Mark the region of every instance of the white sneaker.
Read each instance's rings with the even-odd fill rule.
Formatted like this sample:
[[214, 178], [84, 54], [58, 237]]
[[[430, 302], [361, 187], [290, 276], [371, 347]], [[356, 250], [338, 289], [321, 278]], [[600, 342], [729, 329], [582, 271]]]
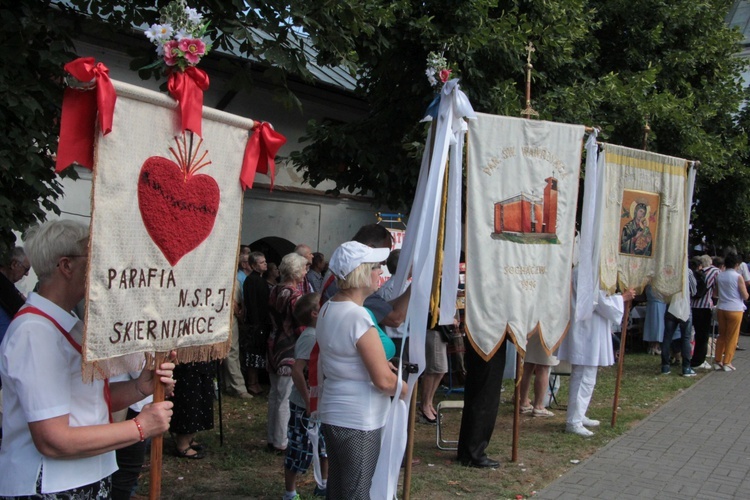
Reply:
[[711, 365], [708, 361], [705, 361], [697, 368], [707, 370], [712, 370], [712, 366]]
[[590, 437], [594, 435], [594, 433], [585, 428], [580, 424], [575, 425], [573, 424], [566, 424], [566, 432], [575, 434], [584, 437]]
[[582, 420], [582, 425], [586, 427], [596, 427], [600, 426], [600, 422], [599, 420], [589, 419], [588, 417], [584, 416]]

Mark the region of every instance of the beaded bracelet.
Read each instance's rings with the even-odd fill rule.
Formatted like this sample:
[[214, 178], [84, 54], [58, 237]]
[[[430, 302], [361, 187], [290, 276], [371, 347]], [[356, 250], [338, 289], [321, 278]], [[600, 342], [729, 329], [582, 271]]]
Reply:
[[145, 436], [141, 425], [138, 421], [137, 418], [133, 418], [133, 421], [137, 427], [140, 436], [140, 440], [141, 442], [145, 441]]

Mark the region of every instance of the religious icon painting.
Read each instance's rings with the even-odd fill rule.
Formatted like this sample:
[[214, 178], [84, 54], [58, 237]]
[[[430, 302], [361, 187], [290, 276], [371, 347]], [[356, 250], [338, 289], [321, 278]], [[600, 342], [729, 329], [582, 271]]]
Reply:
[[198, 247], [212, 232], [218, 211], [220, 199], [220, 189], [213, 177], [205, 174], [197, 174], [197, 171], [211, 164], [207, 150], [202, 151], [203, 139], [194, 136], [192, 132], [182, 132], [181, 136], [174, 137], [175, 146], [168, 149], [175, 161], [159, 156], [150, 156], [143, 164], [138, 177], [138, 204], [143, 222], [149, 235], [171, 265], [176, 265], [184, 255]]
[[621, 254], [650, 258], [654, 255], [658, 233], [659, 219], [660, 196], [656, 193], [623, 189], [620, 220], [620, 241], [619, 245]]
[[689, 208], [687, 204], [687, 160], [604, 143], [599, 156], [601, 184], [606, 203], [602, 203], [599, 215], [601, 236], [599, 273], [601, 289], [611, 293], [632, 287], [639, 295], [647, 284], [664, 296], [669, 297], [683, 290], [685, 261], [684, 255], [687, 242]]

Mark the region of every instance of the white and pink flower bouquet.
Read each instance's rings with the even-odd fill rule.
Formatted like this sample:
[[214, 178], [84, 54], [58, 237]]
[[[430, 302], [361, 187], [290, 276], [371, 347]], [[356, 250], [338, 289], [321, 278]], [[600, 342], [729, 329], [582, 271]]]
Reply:
[[146, 37], [156, 46], [156, 52], [161, 59], [152, 66], [157, 66], [163, 64], [170, 68], [178, 69], [183, 71], [190, 66], [196, 66], [211, 48], [211, 44], [202, 40], [208, 30], [209, 22], [204, 22], [202, 16], [195, 8], [189, 8], [184, 0], [174, 0], [160, 10], [161, 17], [158, 24], [153, 24], [145, 33]]
[[431, 86], [438, 92], [443, 85], [452, 78], [456, 78], [457, 77], [455, 69], [450, 67], [445, 57], [434, 52], [429, 52], [427, 60], [427, 68], [425, 73]]

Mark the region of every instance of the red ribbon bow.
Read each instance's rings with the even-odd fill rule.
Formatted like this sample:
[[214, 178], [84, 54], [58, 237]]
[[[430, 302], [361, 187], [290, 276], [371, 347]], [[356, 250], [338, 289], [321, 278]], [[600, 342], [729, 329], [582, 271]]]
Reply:
[[112, 130], [114, 110], [117, 96], [110, 79], [108, 68], [101, 63], [96, 63], [93, 57], [77, 59], [66, 64], [63, 68], [80, 82], [96, 81], [96, 92], [69, 87], [65, 91], [63, 100], [60, 133], [55, 172], [60, 172], [75, 162], [89, 169], [93, 168], [94, 133], [98, 109], [98, 118], [102, 134], [106, 135]]
[[252, 187], [256, 171], [261, 173], [270, 175], [271, 181], [271, 189], [273, 188], [275, 176], [275, 164], [274, 159], [278, 151], [286, 142], [286, 138], [281, 134], [277, 132], [267, 123], [262, 122], [253, 127], [254, 132], [248, 140], [245, 151], [240, 179], [243, 190]]
[[174, 71], [169, 75], [168, 84], [168, 89], [170, 93], [179, 103], [181, 118], [181, 127], [182, 131], [189, 130], [202, 137], [202, 121], [203, 91], [207, 90], [209, 86], [209, 77], [205, 72], [195, 67], [190, 66], [183, 71]]

